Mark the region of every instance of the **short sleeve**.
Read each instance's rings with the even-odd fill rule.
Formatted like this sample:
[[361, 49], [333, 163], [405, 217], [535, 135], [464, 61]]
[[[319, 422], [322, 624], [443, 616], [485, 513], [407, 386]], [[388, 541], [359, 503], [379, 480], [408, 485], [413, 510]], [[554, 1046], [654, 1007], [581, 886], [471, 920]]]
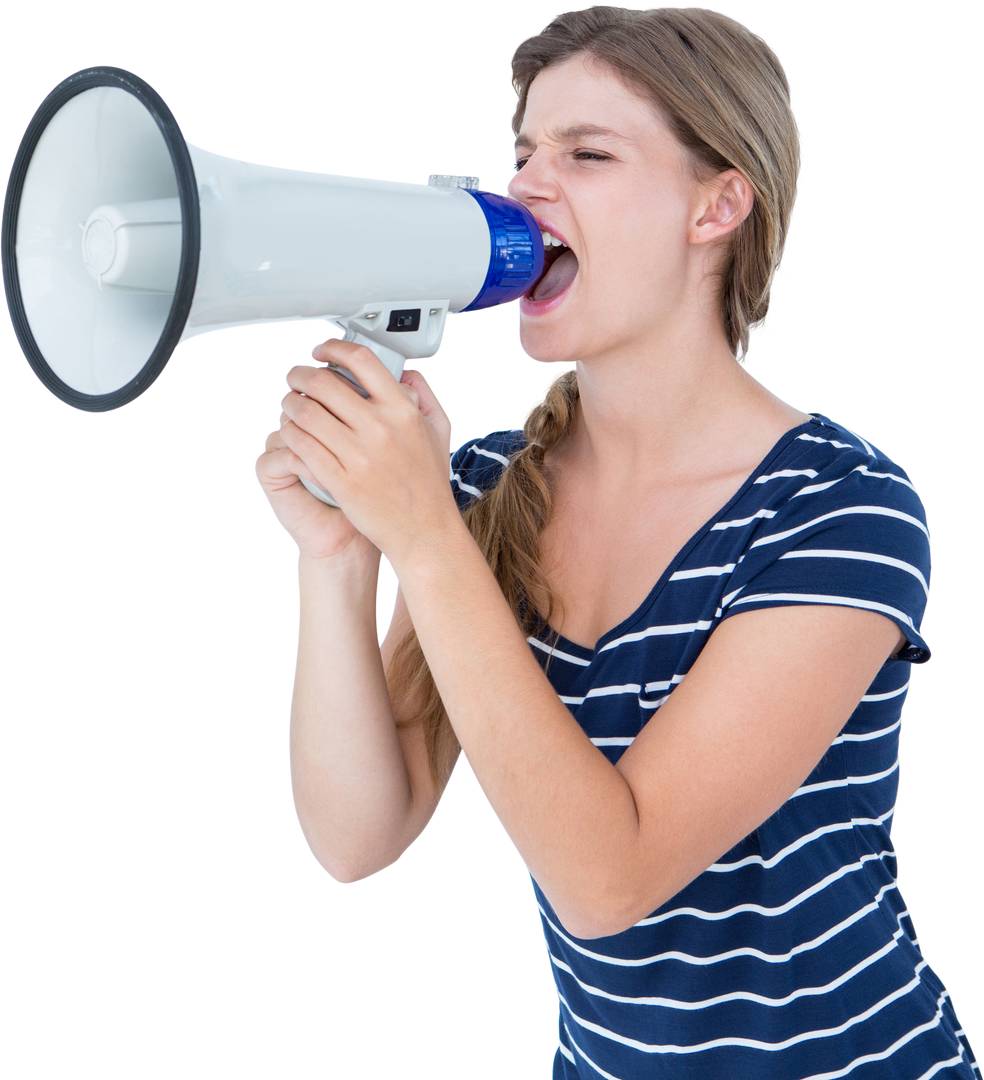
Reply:
[[895, 622], [906, 636], [907, 644], [893, 659], [924, 663], [931, 651], [919, 631], [928, 596], [930, 569], [929, 536], [923, 506], [907, 476], [889, 460], [851, 450], [835, 460], [771, 512], [736, 566], [730, 589], [721, 601], [721, 618], [762, 607], [827, 604], [855, 607], [882, 613]]
[[498, 431], [481, 439], [468, 441], [450, 456], [450, 479], [457, 504], [462, 511], [485, 493], [495, 487], [513, 455], [526, 444], [522, 431]]

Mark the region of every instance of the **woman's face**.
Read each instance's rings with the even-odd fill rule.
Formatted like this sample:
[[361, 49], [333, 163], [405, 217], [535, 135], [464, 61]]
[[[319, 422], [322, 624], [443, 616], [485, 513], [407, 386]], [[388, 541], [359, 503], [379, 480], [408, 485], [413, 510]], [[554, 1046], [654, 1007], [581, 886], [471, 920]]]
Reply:
[[650, 104], [627, 87], [608, 68], [583, 53], [544, 70], [533, 81], [516, 151], [519, 170], [508, 191], [529, 209], [543, 229], [570, 249], [548, 247], [548, 263], [559, 249], [555, 263], [521, 302], [521, 340], [526, 351], [539, 361], [578, 360], [644, 345], [662, 334], [700, 279], [689, 238], [699, 195], [685, 151]]

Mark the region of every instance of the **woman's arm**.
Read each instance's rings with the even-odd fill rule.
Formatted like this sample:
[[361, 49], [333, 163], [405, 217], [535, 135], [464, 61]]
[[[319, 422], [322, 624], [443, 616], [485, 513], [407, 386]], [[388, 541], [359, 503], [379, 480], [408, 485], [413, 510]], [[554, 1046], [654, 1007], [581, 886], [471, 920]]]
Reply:
[[320, 354], [353, 368], [371, 400], [354, 402], [314, 369], [295, 369], [288, 378], [295, 390], [317, 398], [288, 395], [284, 409], [315, 434], [325, 478], [353, 522], [386, 553], [397, 573], [411, 618], [459, 741], [494, 809], [565, 926], [581, 938], [620, 932], [662, 904], [769, 816], [792, 794], [820, 759], [899, 640], [899, 629], [887, 618], [869, 611], [836, 607], [775, 608], [732, 616], [718, 628], [684, 681], [615, 767], [593, 746], [546, 680], [477, 546], [462, 523], [442, 475], [432, 431], [439, 408], [418, 376], [409, 375], [415, 393], [394, 386], [369, 352], [332, 341]]
[[294, 800], [301, 827], [316, 858], [338, 881], [351, 882], [370, 875], [395, 861], [418, 836], [434, 812], [440, 796], [431, 777], [422, 725], [398, 728], [396, 721], [410, 717], [393, 713], [384, 671], [410, 624], [405, 605], [400, 597], [382, 651], [378, 643], [375, 613], [378, 555], [373, 565], [349, 572], [301, 558], [299, 564], [301, 602], [298, 656], [291, 715], [290, 753]]
[[[418, 634], [459, 741], [488, 798], [566, 928], [583, 939], [624, 931], [668, 900], [779, 808], [807, 777], [846, 722], [883, 662], [900, 645], [898, 627], [883, 615], [844, 607], [775, 608], [733, 616], [718, 627], [686, 678], [614, 766], [595, 748], [549, 685], [492, 580], [461, 538], [430, 552], [417, 551], [398, 570]], [[474, 656], [475, 611], [481, 611], [482, 656]]]
[[435, 810], [439, 795], [432, 780], [421, 725], [397, 729], [397, 719], [408, 718], [416, 702], [404, 704], [408, 717], [394, 715], [385, 680], [385, 668], [411, 623], [400, 596], [381, 654], [377, 636], [375, 601], [380, 552], [353, 528], [341, 512], [320, 503], [298, 483], [299, 474], [318, 482], [317, 476], [285, 445], [282, 428], [268, 437], [266, 450], [257, 463], [257, 473], [278, 517], [299, 545], [300, 623], [298, 655], [291, 721], [291, 763], [295, 805], [304, 834], [318, 860], [339, 881], [354, 881], [393, 863], [419, 833]]

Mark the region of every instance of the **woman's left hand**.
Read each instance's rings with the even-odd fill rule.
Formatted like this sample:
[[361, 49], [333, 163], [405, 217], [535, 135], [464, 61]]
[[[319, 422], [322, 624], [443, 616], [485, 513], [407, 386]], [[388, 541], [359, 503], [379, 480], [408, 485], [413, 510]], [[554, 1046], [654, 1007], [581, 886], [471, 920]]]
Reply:
[[395, 563], [418, 542], [439, 535], [449, 521], [458, 522], [458, 514], [448, 480], [450, 422], [424, 378], [417, 371], [405, 371], [399, 384], [368, 347], [332, 338], [312, 351], [315, 360], [348, 368], [370, 396], [363, 399], [347, 379], [328, 368], [297, 366], [286, 377], [291, 390], [282, 402], [285, 419], [281, 433], [284, 441], [324, 483], [353, 525]]

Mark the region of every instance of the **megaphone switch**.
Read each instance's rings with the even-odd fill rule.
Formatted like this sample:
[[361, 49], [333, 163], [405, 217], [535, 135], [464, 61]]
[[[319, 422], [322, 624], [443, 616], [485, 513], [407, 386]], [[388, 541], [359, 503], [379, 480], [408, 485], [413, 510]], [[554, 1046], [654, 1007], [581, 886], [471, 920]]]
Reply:
[[80, 409], [102, 411], [119, 407], [142, 393], [160, 373], [178, 342], [201, 332], [268, 320], [329, 318], [373, 349], [398, 378], [405, 358], [429, 356], [439, 347], [446, 314], [504, 303], [526, 293], [543, 271], [541, 232], [528, 211], [513, 200], [479, 191], [472, 177], [435, 176], [424, 186], [275, 169], [220, 157], [187, 144], [165, 102], [142, 79], [117, 68], [91, 68], [64, 80], [42, 103], [23, 137], [8, 184], [2, 223], [2, 266], [8, 306], [21, 347], [41, 381], [61, 399]]

